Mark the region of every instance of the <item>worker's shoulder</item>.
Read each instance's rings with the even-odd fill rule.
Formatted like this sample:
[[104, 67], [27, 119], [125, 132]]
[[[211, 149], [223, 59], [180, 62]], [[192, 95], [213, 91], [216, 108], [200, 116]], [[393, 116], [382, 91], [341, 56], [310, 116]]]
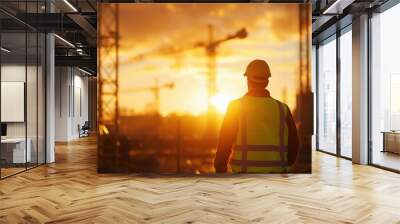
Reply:
[[278, 103], [282, 105], [286, 108], [288, 108], [288, 105], [285, 103], [281, 101], [271, 97], [271, 99], [272, 99]]
[[228, 108], [233, 109], [241, 106], [240, 105], [240, 104], [242, 97], [238, 98], [237, 98], [230, 101], [228, 105]]
[[236, 104], [240, 103], [240, 102], [243, 97], [239, 97], [241, 98], [237, 98], [230, 101], [230, 104]]
[[271, 99], [275, 100], [278, 104], [281, 104], [286, 112], [291, 113], [289, 106], [285, 103], [274, 98]]

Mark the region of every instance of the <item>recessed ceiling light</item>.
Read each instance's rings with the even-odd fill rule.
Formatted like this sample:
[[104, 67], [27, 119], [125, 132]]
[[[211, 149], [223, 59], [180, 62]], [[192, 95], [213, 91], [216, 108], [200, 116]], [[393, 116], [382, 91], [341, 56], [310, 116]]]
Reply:
[[354, 0], [335, 0], [328, 8], [324, 10], [322, 14], [339, 14], [343, 13], [338, 11], [340, 11], [340, 7], [342, 7], [344, 8], [351, 4]]
[[75, 44], [74, 46], [73, 44], [62, 37], [56, 34], [53, 35], [63, 42], [73, 48], [75, 48]]
[[67, 4], [74, 12], [78, 12], [78, 10], [67, 0], [63, 0], [65, 4]]
[[93, 76], [93, 74], [83, 69], [78, 67], [78, 71], [79, 70], [84, 73], [91, 76], [92, 74]]
[[1, 49], [0, 47], [1, 51], [3, 51], [7, 53], [10, 53], [12, 51], [4, 47], [1, 47]]

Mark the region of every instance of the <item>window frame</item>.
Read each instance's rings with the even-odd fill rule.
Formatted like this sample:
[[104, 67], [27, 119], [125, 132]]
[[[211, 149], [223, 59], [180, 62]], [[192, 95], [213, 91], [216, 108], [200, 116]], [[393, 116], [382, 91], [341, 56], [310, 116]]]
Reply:
[[375, 14], [381, 14], [395, 6], [397, 6], [400, 2], [399, 0], [388, 0], [388, 1], [376, 8], [368, 11], [368, 19], [367, 24], [368, 22], [367, 38], [368, 42], [367, 45], [368, 49], [367, 60], [368, 67], [367, 71], [368, 93], [367, 100], [368, 106], [367, 104], [368, 109], [367, 113], [368, 125], [367, 123], [368, 144], [367, 161], [368, 165], [379, 168], [385, 170], [397, 173], [400, 173], [400, 170], [399, 170], [382, 165], [373, 162], [373, 144], [372, 115], [373, 117], [372, 110], [372, 96], [373, 92], [372, 83], [372, 75], [373, 77], [372, 70], [373, 70], [372, 65], [373, 65], [372, 58], [373, 51], [372, 48], [373, 35], [372, 34], [373, 29], [372, 28], [372, 20]]
[[[318, 41], [316, 45], [316, 78], [315, 76], [316, 82], [316, 134], [316, 151], [322, 152], [328, 154], [341, 158], [348, 160], [352, 160], [352, 158], [342, 155], [341, 150], [341, 130], [340, 107], [341, 100], [340, 93], [341, 70], [340, 63], [340, 37], [348, 32], [352, 32], [352, 21], [341, 28], [337, 27], [337, 31], [324, 39]], [[330, 152], [326, 150], [320, 148], [319, 137], [320, 130], [319, 129], [319, 118], [320, 114], [318, 113], [318, 109], [320, 101], [319, 96], [319, 84], [320, 80], [319, 67], [320, 58], [318, 49], [322, 43], [327, 43], [331, 41], [336, 41], [336, 62], [335, 60], [336, 66], [336, 149], [335, 153]]]

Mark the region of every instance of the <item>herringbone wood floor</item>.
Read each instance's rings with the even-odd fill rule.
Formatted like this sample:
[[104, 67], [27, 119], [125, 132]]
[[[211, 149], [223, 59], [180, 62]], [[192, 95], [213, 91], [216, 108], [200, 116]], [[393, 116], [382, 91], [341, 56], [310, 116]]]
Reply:
[[313, 156], [313, 175], [291, 175], [284, 177], [277, 175], [249, 175], [218, 177], [188, 177], [154, 176], [147, 177], [131, 175], [96, 174], [96, 143], [94, 138], [86, 138], [85, 140], [57, 145], [57, 163], [40, 167], [7, 179], [0, 181], [0, 223], [180, 223], [386, 223], [400, 223], [400, 175], [371, 167], [354, 165], [349, 161], [315, 152]]

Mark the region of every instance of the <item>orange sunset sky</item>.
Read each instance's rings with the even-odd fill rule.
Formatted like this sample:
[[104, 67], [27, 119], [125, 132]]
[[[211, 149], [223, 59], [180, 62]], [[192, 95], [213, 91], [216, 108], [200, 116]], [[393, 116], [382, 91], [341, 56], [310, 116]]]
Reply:
[[[120, 69], [119, 84], [120, 88], [119, 99], [120, 108], [129, 108], [138, 113], [144, 112], [154, 99], [153, 92], [142, 88], [155, 85], [156, 78], [159, 84], [174, 82], [175, 87], [171, 89], [164, 89], [160, 91], [161, 113], [165, 115], [171, 113], [187, 113], [198, 114], [207, 111], [207, 56], [204, 48], [197, 48], [185, 50], [180, 53], [165, 55], [151, 52], [161, 48], [182, 48], [190, 46], [199, 41], [207, 41], [208, 35], [207, 24], [212, 24], [215, 30], [214, 38], [219, 39], [234, 33], [242, 28], [246, 28], [248, 35], [246, 39], [234, 39], [221, 44], [217, 51], [217, 95], [213, 99], [219, 112], [223, 113], [227, 103], [231, 100], [240, 97], [247, 91], [246, 80], [243, 76], [246, 66], [253, 59], [264, 59], [269, 63], [272, 74], [268, 88], [271, 93], [272, 97], [282, 100], [286, 88], [286, 103], [293, 109], [295, 105], [295, 95], [298, 90], [299, 62], [299, 4], [270, 4], [266, 3], [250, 4], [158, 4], [141, 3], [143, 4], [120, 4]], [[135, 88], [139, 90], [129, 92], [126, 90]], [[136, 56], [143, 54], [148, 55], [141, 58]]]

